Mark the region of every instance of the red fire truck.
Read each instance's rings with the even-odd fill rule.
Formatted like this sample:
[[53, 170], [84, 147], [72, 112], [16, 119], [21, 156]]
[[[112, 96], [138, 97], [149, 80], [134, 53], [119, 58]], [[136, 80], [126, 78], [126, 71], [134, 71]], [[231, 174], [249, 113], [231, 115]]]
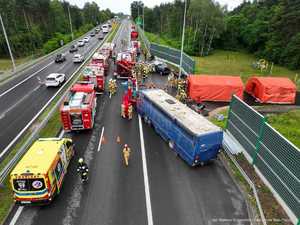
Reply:
[[103, 92], [105, 89], [105, 75], [104, 77], [105, 72], [104, 67], [99, 67], [98, 65], [94, 64], [90, 64], [83, 69], [82, 73], [84, 81], [88, 81], [94, 84], [97, 91]]
[[93, 56], [91, 61], [90, 64], [91, 66], [95, 66], [100, 68], [104, 68], [104, 75], [106, 76], [108, 72], [109, 64], [109, 56], [98, 52], [96, 52]]
[[132, 41], [136, 41], [138, 38], [138, 32], [133, 30], [132, 32], [131, 30], [131, 36], [130, 34], [131, 40]]
[[96, 94], [94, 88], [94, 84], [87, 82], [80, 82], [73, 85], [63, 103], [60, 108], [60, 113], [64, 131], [80, 130], [87, 129], [92, 129], [94, 124], [94, 119], [96, 112]]
[[107, 42], [103, 44], [101, 48], [100, 48], [98, 52], [104, 55], [108, 55], [108, 57], [111, 57], [113, 52], [115, 48], [115, 44], [113, 43]]
[[131, 51], [127, 51], [119, 53], [118, 52], [116, 63], [116, 72], [115, 74], [116, 78], [127, 78], [125, 79], [132, 77], [132, 71], [133, 67], [135, 64], [135, 53]]

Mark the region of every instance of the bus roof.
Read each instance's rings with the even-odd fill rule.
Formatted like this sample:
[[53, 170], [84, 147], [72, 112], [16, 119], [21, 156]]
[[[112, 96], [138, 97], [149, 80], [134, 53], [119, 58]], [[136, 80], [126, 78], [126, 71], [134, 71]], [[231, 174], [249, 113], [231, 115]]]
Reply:
[[175, 98], [164, 91], [160, 89], [150, 89], [142, 91], [145, 96], [162, 110], [173, 119], [175, 120], [188, 131], [197, 136], [207, 133], [221, 131], [221, 129], [212, 123], [204, 117], [193, 110], [184, 104], [179, 101]]
[[15, 174], [20, 175], [28, 173], [29, 174], [46, 174], [54, 160], [56, 156], [59, 151], [61, 146], [66, 139], [52, 138], [47, 138], [43, 139], [40, 139], [35, 142], [29, 149], [16, 166], [11, 173], [13, 175]]

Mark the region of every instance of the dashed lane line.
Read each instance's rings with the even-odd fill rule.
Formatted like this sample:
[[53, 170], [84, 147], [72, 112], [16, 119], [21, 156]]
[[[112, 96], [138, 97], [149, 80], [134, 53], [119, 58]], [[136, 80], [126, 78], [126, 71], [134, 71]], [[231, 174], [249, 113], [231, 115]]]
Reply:
[[103, 140], [104, 131], [104, 127], [103, 125], [102, 130], [99, 142], [97, 151], [99, 152], [101, 149], [102, 142]]
[[10, 225], [15, 225], [22, 212], [24, 208], [24, 206], [19, 206], [14, 216], [9, 224]]

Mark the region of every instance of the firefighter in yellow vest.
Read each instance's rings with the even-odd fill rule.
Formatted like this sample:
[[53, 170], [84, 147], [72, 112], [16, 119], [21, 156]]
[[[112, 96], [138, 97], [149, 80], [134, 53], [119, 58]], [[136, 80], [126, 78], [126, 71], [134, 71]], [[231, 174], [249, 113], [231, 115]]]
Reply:
[[130, 158], [131, 149], [127, 146], [129, 145], [125, 144], [123, 150], [123, 155], [126, 167], [127, 165], [128, 167], [129, 161], [129, 156]]
[[115, 80], [111, 79], [109, 81], [109, 91], [111, 95], [114, 95], [116, 92], [116, 84]]
[[131, 103], [128, 107], [128, 119], [131, 120], [133, 116], [133, 107]]

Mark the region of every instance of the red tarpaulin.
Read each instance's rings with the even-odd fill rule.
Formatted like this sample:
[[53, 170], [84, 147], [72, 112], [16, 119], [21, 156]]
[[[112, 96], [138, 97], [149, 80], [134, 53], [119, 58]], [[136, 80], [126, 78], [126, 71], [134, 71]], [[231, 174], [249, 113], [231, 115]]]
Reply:
[[232, 95], [234, 94], [238, 96], [239, 98], [243, 99], [243, 83], [240, 77], [236, 76], [226, 76], [196, 75], [189, 75], [188, 78], [188, 96], [193, 100], [197, 102], [208, 101], [216, 101], [227, 102], [231, 101]]
[[296, 91], [296, 86], [289, 78], [281, 77], [251, 77], [247, 82], [245, 90], [248, 93], [258, 100], [259, 102], [264, 103], [274, 103], [289, 104], [293, 104], [295, 103]]

